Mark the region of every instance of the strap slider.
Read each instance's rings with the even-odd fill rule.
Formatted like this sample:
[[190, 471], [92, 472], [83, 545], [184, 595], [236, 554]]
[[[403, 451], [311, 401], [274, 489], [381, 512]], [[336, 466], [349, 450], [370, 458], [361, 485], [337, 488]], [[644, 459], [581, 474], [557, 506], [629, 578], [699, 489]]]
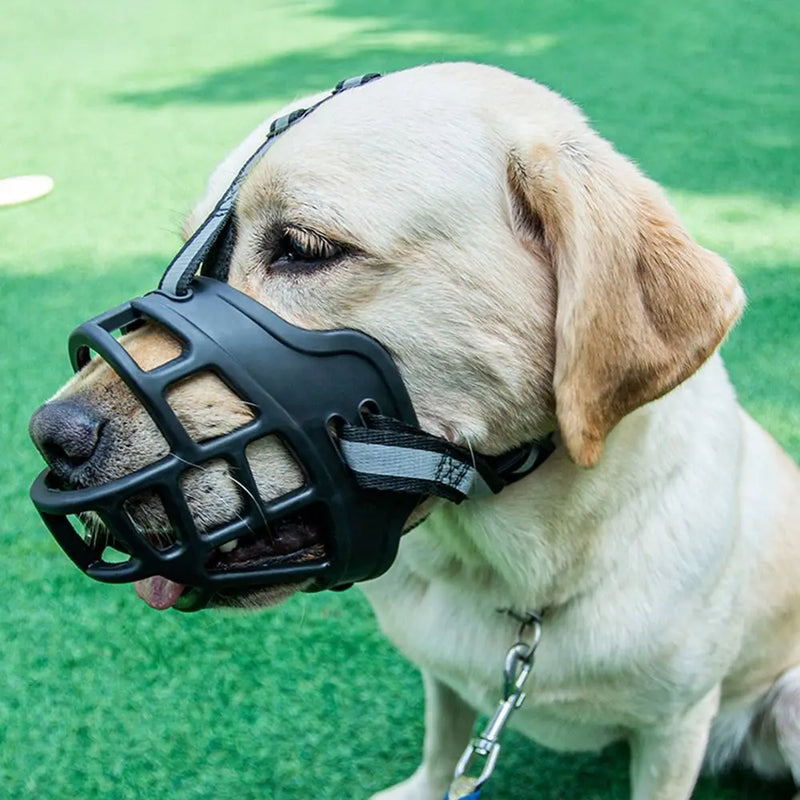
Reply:
[[361, 86], [382, 76], [380, 73], [368, 73], [361, 76], [357, 76], [342, 80], [338, 83], [333, 91], [333, 94], [337, 94], [344, 91]]
[[298, 108], [288, 114], [273, 121], [270, 126], [268, 138], [278, 136], [306, 114], [308, 110], [304, 108]]

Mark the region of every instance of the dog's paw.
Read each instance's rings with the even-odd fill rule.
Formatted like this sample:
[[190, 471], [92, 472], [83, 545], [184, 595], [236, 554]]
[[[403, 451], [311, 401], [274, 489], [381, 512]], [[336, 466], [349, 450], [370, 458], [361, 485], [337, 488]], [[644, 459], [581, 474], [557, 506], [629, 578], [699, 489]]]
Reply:
[[394, 786], [373, 795], [369, 800], [442, 800], [448, 788], [448, 784], [434, 785], [441, 782], [433, 782], [425, 769], [421, 768], [408, 779]]

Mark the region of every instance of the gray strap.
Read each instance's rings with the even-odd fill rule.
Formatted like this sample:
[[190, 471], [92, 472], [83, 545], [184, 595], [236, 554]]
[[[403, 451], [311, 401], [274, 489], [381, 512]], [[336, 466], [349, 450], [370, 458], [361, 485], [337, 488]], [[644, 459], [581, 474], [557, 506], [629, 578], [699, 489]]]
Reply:
[[529, 442], [498, 456], [485, 456], [387, 416], [367, 412], [362, 415], [361, 425], [342, 424], [337, 432], [337, 439], [342, 457], [360, 486], [365, 489], [439, 496], [457, 503], [465, 499], [496, 494], [509, 484], [524, 478], [544, 462], [554, 449], [551, 436]]
[[475, 467], [446, 454], [397, 446], [340, 440], [340, 448], [345, 461], [354, 472], [364, 475], [380, 476], [386, 478], [397, 478], [413, 481], [423, 481], [448, 487], [464, 496], [471, 496], [475, 487], [482, 485], [489, 491]]

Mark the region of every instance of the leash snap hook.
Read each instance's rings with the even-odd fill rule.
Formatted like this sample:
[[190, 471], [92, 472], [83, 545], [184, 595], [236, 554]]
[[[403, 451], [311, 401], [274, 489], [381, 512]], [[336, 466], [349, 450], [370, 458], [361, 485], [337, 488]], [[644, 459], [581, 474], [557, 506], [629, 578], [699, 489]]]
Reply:
[[534, 648], [523, 642], [516, 642], [507, 653], [504, 669], [504, 700], [514, 700], [518, 708], [524, 700], [524, 685], [528, 678], [533, 666], [533, 658]]
[[[523, 616], [506, 609], [499, 610], [508, 613], [520, 622], [516, 640], [506, 654], [503, 672], [503, 697], [483, 732], [471, 741], [458, 761], [451, 786], [446, 800], [477, 798], [483, 785], [491, 776], [496, 766], [500, 750], [499, 739], [513, 712], [522, 705], [526, 697], [524, 687], [533, 668], [535, 651], [541, 638], [541, 622], [538, 614], [528, 613]], [[466, 775], [480, 758], [485, 759], [478, 777]], [[528, 642], [524, 638], [531, 631]]]
[[[517, 640], [507, 652], [505, 661], [503, 674], [504, 700], [516, 699], [516, 707], [520, 707], [524, 699], [523, 687], [532, 669], [535, 652], [541, 638], [541, 624], [539, 616], [534, 613], [528, 613], [523, 616], [505, 610], [521, 623], [517, 633]], [[532, 633], [529, 641], [524, 640], [529, 629]]]
[[[455, 770], [453, 783], [447, 800], [454, 800], [464, 794], [454, 792], [454, 787], [473, 792], [479, 790], [491, 776], [496, 766], [501, 746], [497, 740], [492, 741], [482, 736], [470, 743], [460, 758]], [[467, 775], [477, 760], [484, 759], [483, 767], [477, 777], [472, 777]]]

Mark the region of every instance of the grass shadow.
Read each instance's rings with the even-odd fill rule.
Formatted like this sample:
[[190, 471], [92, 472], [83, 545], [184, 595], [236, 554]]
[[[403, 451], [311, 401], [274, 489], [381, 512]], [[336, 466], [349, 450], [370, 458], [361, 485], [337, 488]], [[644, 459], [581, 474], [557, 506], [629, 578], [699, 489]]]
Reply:
[[800, 109], [795, 90], [800, 61], [795, 43], [800, 31], [800, 18], [785, 19], [778, 6], [754, 6], [746, 0], [697, 4], [684, 0], [666, 6], [651, 0], [623, 8], [614, 0], [593, 4], [590, 12], [575, 2], [538, 1], [520, 23], [521, 5], [510, 0], [487, 4], [479, 0], [433, 4], [417, 0], [402, 4], [380, 0], [334, 0], [316, 13], [335, 19], [361, 20], [368, 27], [350, 38], [322, 48], [301, 46], [287, 53], [211, 73], [173, 87], [143, 88], [114, 95], [118, 101], [146, 108], [182, 103], [229, 104], [286, 98], [326, 88], [347, 75], [376, 70], [389, 71], [435, 60], [481, 60], [541, 80], [579, 103], [604, 135], [641, 163], [657, 179], [673, 187], [705, 193], [755, 192], [784, 201], [800, 192]]

